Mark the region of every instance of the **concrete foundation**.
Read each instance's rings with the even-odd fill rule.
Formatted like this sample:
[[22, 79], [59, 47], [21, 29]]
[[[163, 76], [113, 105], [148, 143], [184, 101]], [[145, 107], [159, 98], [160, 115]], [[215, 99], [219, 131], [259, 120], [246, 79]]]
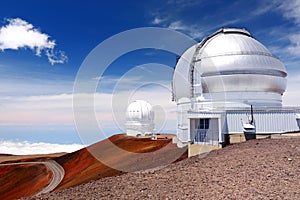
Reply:
[[217, 145], [201, 144], [188, 144], [188, 157], [189, 157], [202, 154], [210, 152], [210, 151], [222, 148], [222, 146], [221, 145]]

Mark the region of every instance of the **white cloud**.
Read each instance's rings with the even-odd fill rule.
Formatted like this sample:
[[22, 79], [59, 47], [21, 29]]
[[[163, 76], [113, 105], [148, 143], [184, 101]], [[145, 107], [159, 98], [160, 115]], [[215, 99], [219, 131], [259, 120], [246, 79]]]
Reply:
[[240, 19], [234, 19], [220, 22], [218, 25], [210, 25], [204, 24], [206, 25], [194, 24], [188, 24], [182, 21], [183, 20], [178, 20], [172, 21], [166, 18], [161, 18], [156, 16], [152, 22], [152, 24], [159, 25], [163, 27], [172, 29], [173, 30], [181, 32], [188, 35], [194, 39], [202, 39], [202, 38], [206, 33], [210, 33], [211, 31], [215, 31], [216, 28], [219, 28], [229, 26], [236, 23], [240, 21]]
[[[69, 126], [73, 126], [74, 124], [73, 108], [72, 106], [73, 94], [61, 94], [59, 95], [46, 95], [36, 96], [14, 97], [6, 97], [0, 98], [0, 126], [52, 126], [56, 127]], [[99, 112], [100, 120], [106, 121], [111, 120], [109, 111], [111, 99], [111, 95], [103, 93], [95, 93], [95, 106], [98, 112]], [[79, 94], [84, 97], [89, 94]]]
[[170, 5], [175, 5], [177, 9], [183, 9], [187, 7], [195, 6], [200, 4], [202, 3], [204, 3], [198, 0], [168, 0], [166, 3]]
[[[282, 14], [286, 19], [290, 19], [293, 20], [293, 21], [298, 28], [300, 27], [300, 14], [299, 16], [300, 10], [300, 0], [290, 0], [288, 1], [280, 1], [278, 8], [282, 13]], [[289, 39], [291, 44], [288, 48], [288, 51], [291, 55], [300, 56], [300, 41], [299, 43], [300, 37], [300, 32], [298, 31], [297, 33], [289, 34], [287, 34], [288, 39]]]
[[300, 73], [296, 72], [289, 74], [288, 78], [287, 79], [287, 88], [285, 94], [284, 92], [283, 100], [283, 104], [286, 106], [298, 106], [299, 104], [299, 93], [300, 77]]
[[41, 56], [43, 51], [48, 58], [48, 60], [52, 65], [58, 63], [63, 63], [67, 61], [67, 57], [64, 52], [60, 51], [55, 52], [54, 49], [56, 44], [54, 40], [50, 40], [50, 36], [46, 34], [41, 32], [31, 24], [19, 18], [13, 19], [7, 19], [8, 24], [0, 28], [0, 50], [4, 51], [7, 49], [18, 50], [21, 48], [28, 48], [34, 51], [37, 56]]
[[152, 24], [157, 25], [161, 24], [164, 20], [165, 21], [164, 19], [157, 17], [156, 16], [152, 22]]
[[275, 2], [270, 3], [268, 0], [262, 0], [257, 3], [256, 9], [255, 9], [249, 13], [246, 13], [251, 16], [249, 17], [254, 17], [260, 15], [262, 15], [274, 10], [279, 5]]
[[[126, 90], [133, 87], [138, 83], [142, 81], [142, 80], [146, 78], [142, 73], [142, 72], [138, 71], [140, 72], [134, 74], [134, 76], [130, 75], [125, 75], [124, 77], [114, 76], [110, 76], [94, 77], [93, 80], [98, 81], [99, 81], [99, 86], [101, 89], [106, 88], [104, 89], [113, 88], [118, 85], [118, 90]], [[141, 68], [140, 66], [139, 68]]]
[[37, 143], [33, 143], [26, 141], [19, 142], [13, 141], [0, 141], [0, 153], [6, 154], [21, 155], [45, 154], [54, 153], [65, 152], [69, 153], [83, 148], [86, 146], [79, 144], [61, 144], [45, 143], [41, 142]]
[[171, 23], [170, 24], [168, 27], [168, 28], [176, 30], [185, 30], [189, 28], [185, 25], [182, 25], [184, 24], [180, 21], [176, 21]]
[[[9, 97], [9, 96], [0, 98], [0, 126], [11, 127], [27, 126], [36, 127], [40, 126], [55, 127], [65, 127], [74, 126], [73, 103], [72, 105], [73, 94], [61, 94], [59, 95], [25, 96], [26, 97]], [[103, 93], [98, 93], [92, 94], [94, 98], [96, 118], [103, 128], [105, 132], [109, 129], [110, 133], [113, 128], [116, 132], [119, 127], [116, 125], [114, 120], [120, 121], [115, 117], [121, 116], [121, 126], [124, 127], [122, 121], [124, 118], [127, 105], [133, 100], [142, 99], [149, 101], [154, 106], [163, 108], [166, 122], [165, 130], [175, 130], [176, 126], [173, 121], [176, 121], [176, 116], [173, 111], [176, 111], [175, 103], [171, 101], [171, 93], [168, 89], [161, 86], [154, 87], [150, 85], [138, 89], [134, 91], [130, 90], [120, 90], [113, 94]], [[85, 115], [84, 111], [86, 106], [84, 101], [82, 104], [83, 113], [80, 114], [80, 119], [90, 121]], [[86, 97], [92, 97], [87, 94], [78, 94], [80, 98], [83, 102]]]
[[168, 26], [168, 28], [178, 31], [181, 31], [189, 35], [193, 38], [198, 38], [202, 36], [203, 36], [203, 34], [201, 30], [195, 25], [187, 25], [182, 22], [183, 21], [178, 20], [178, 21], [171, 22]]
[[65, 63], [68, 59], [68, 58], [65, 53], [66, 52], [61, 51], [57, 51], [55, 52], [52, 47], [51, 49], [49, 49], [45, 50], [45, 53], [48, 58], [48, 60], [52, 65], [57, 64], [61, 64]]
[[300, 33], [298, 34], [293, 34], [289, 35], [289, 38], [292, 44], [292, 45], [288, 47], [288, 49], [289, 53], [296, 56], [300, 56]]
[[296, 23], [296, 24], [300, 25], [300, 14], [299, 16], [300, 10], [300, 0], [290, 0], [288, 1], [280, 1], [281, 3], [279, 7], [279, 9], [283, 11], [283, 16], [287, 18], [288, 19], [294, 19]]
[[72, 95], [68, 94], [62, 94], [60, 95], [52, 95], [20, 97], [4, 97], [0, 99], [1, 106], [0, 111], [0, 125], [21, 126], [31, 125], [40, 126], [51, 125], [68, 126], [73, 125], [72, 106]]
[[[194, 24], [187, 24], [183, 21], [182, 20], [178, 20], [177, 17], [171, 15], [167, 16], [162, 16], [159, 14], [156, 13], [151, 15], [154, 17], [152, 21], [150, 22], [151, 24], [159, 26], [181, 32], [188, 35], [193, 38], [196, 39], [203, 36], [203, 31], [201, 30], [200, 29], [198, 25]], [[172, 2], [169, 2], [170, 4], [175, 3], [180, 3], [176, 1]]]

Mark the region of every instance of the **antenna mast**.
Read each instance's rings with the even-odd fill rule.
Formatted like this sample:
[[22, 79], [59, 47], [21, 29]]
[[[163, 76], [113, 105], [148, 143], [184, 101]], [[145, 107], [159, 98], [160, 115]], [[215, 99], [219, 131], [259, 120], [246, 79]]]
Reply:
[[254, 122], [253, 111], [253, 106], [251, 104], [251, 120], [249, 120], [249, 122], [252, 126]]

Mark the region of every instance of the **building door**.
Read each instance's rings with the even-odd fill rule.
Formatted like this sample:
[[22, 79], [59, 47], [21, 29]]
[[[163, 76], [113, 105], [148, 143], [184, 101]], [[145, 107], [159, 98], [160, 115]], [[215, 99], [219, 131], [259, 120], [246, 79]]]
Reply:
[[299, 130], [300, 128], [300, 118], [296, 118], [297, 123]]
[[195, 119], [195, 127], [194, 132], [195, 130], [195, 136], [194, 141], [195, 143], [202, 142], [207, 142], [207, 134], [209, 127], [210, 119], [208, 118], [205, 118], [201, 119]]

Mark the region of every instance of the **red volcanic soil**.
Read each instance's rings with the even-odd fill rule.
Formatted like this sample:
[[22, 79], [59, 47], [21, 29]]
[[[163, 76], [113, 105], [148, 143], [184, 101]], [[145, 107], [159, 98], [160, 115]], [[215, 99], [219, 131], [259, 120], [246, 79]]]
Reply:
[[112, 136], [109, 138], [73, 153], [67, 154], [55, 159], [58, 163], [62, 165], [65, 170], [65, 176], [60, 185], [55, 189], [58, 190], [74, 186], [94, 180], [106, 177], [117, 176], [129, 172], [148, 169], [169, 164], [177, 160], [183, 159], [187, 157], [187, 148], [178, 149], [176, 144], [172, 144], [172, 139], [173, 135], [160, 135], [157, 140], [153, 140], [149, 137], [132, 137], [121, 134]]
[[67, 154], [65, 153], [53, 153], [51, 154], [46, 154], [28, 155], [16, 155], [4, 154], [0, 154], [0, 164], [16, 163], [23, 162], [40, 162], [50, 160], [56, 157], [57, 157]]
[[6, 154], [0, 153], [0, 156], [14, 156], [11, 154]]
[[[187, 148], [177, 148], [176, 144], [172, 144], [172, 139], [173, 135], [160, 135], [157, 140], [153, 140], [149, 137], [131, 137], [121, 134], [119, 134], [77, 151], [69, 154], [34, 155], [22, 156], [10, 156], [4, 155], [0, 156], [0, 163], [7, 163], [43, 161], [53, 159], [62, 165], [65, 171], [65, 176], [60, 184], [55, 190], [59, 190], [106, 177], [117, 176], [129, 172], [143, 170], [157, 167], [169, 164], [176, 161], [181, 160], [187, 157]], [[5, 199], [5, 200], [12, 199], [34, 195], [48, 184], [53, 174], [43, 164], [28, 164], [24, 165], [0, 166], [0, 200]]]
[[128, 173], [121, 176], [104, 178], [74, 187], [56, 191], [36, 197], [30, 198], [30, 200], [37, 199], [57, 200], [66, 199], [122, 199], [126, 200], [131, 199], [204, 199], [215, 200], [226, 199], [230, 200], [237, 199], [261, 199], [265, 200], [276, 199], [286, 199], [293, 200], [300, 199], [300, 138], [287, 138], [285, 139], [272, 139], [252, 140], [245, 142], [228, 146], [219, 150], [212, 151], [207, 154], [196, 156], [177, 162], [155, 171], [149, 171], [137, 173]]
[[49, 182], [53, 174], [47, 169], [45, 165], [41, 164], [27, 164], [25, 165], [18, 165], [4, 166], [0, 166], [0, 199], [7, 200], [12, 199], [16, 199], [27, 196], [32, 196], [46, 186]]

